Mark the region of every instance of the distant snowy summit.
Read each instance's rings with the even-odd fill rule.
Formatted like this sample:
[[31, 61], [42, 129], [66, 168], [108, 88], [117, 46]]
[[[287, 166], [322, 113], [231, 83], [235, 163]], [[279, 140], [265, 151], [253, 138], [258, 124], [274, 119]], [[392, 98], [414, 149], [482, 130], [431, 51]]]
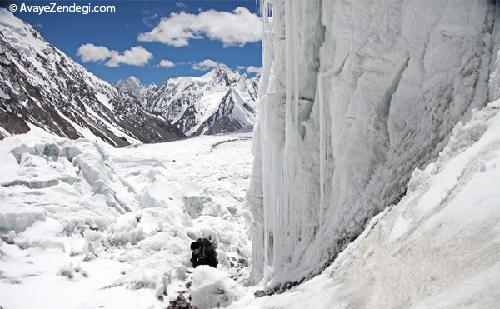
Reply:
[[167, 79], [160, 87], [153, 85], [142, 85], [138, 78], [132, 76], [125, 80], [119, 81], [115, 85], [120, 92], [127, 94], [136, 98], [148, 112], [160, 116], [186, 136], [223, 133], [238, 131], [251, 130], [256, 118], [256, 105], [258, 77], [249, 78], [245, 73], [234, 72], [223, 64], [218, 64], [213, 70], [200, 77], [180, 77]]
[[156, 91], [158, 87], [154, 84], [146, 85], [142, 85], [141, 81], [135, 76], [131, 76], [125, 80], [121, 80], [115, 83], [115, 87], [121, 92], [129, 95], [137, 99], [141, 105], [145, 106], [148, 98]]
[[0, 9], [0, 140], [9, 135], [28, 132], [34, 126], [64, 137], [73, 138], [86, 137], [92, 140], [100, 139], [114, 146], [124, 146], [139, 142], [149, 143], [176, 140], [188, 136], [219, 133], [251, 129], [255, 118], [256, 80], [234, 72], [222, 65], [201, 77], [188, 77], [169, 79], [161, 86], [142, 86], [139, 80], [132, 77], [113, 86], [95, 76], [45, 40], [39, 32], [4, 9]]

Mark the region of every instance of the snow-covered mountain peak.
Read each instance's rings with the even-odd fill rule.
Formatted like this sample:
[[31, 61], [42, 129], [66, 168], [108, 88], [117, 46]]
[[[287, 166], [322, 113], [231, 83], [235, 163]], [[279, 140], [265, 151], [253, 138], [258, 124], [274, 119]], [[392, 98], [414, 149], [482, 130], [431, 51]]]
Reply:
[[134, 76], [131, 76], [124, 80], [120, 80], [115, 83], [115, 87], [121, 92], [129, 95], [136, 98], [143, 106], [147, 104], [148, 97], [150, 96], [152, 92], [156, 91], [157, 87], [155, 84], [143, 85], [140, 79]]
[[231, 84], [232, 78], [234, 78], [234, 73], [226, 66], [222, 64], [217, 64], [217, 65], [212, 71], [212, 76], [211, 81], [214, 85], [217, 84], [224, 84], [224, 82], [227, 87]]
[[140, 80], [135, 76], [130, 76], [125, 80], [121, 80], [117, 82], [117, 85], [128, 85], [137, 87], [141, 87], [143, 86]]
[[127, 93], [128, 93], [135, 96], [135, 94], [141, 91], [142, 91], [143, 86], [141, 82], [138, 78], [134, 76], [131, 76], [124, 80], [120, 80], [115, 83], [115, 87], [122, 92]]
[[[184, 134], [188, 136], [203, 134], [211, 134], [227, 132], [238, 130], [251, 130], [256, 116], [255, 108], [257, 93], [257, 78], [249, 79], [246, 75], [235, 72], [220, 62], [210, 71], [199, 77], [179, 77], [169, 78], [158, 88], [149, 88], [141, 86], [137, 79], [122, 81], [116, 85], [119, 90], [135, 97], [151, 112], [162, 116]], [[234, 108], [234, 103], [242, 108]]]
[[238, 82], [236, 88], [239, 91], [246, 91], [248, 86], [248, 78], [246, 74], [244, 73], [239, 77]]
[[157, 85], [154, 83], [152, 83], [145, 85], [142, 82], [138, 77], [132, 75], [128, 77], [128, 78], [124, 80], [120, 80], [115, 83], [116, 88], [131, 86], [129, 87], [144, 88], [149, 88], [147, 89], [157, 88]]
[[232, 71], [229, 67], [222, 63], [217, 63], [215, 67], [203, 75], [199, 77], [199, 81], [202, 82], [211, 83], [212, 86], [216, 86], [220, 85], [225, 86], [229, 86], [234, 79], [238, 78], [239, 74]]

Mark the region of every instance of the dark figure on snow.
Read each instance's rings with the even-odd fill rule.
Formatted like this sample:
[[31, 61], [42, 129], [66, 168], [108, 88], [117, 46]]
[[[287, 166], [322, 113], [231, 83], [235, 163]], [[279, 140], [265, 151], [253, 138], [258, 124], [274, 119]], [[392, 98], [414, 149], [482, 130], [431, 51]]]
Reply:
[[216, 268], [218, 263], [217, 258], [217, 253], [214, 248], [212, 244], [208, 239], [204, 238], [198, 238], [196, 242], [191, 243], [192, 256], [191, 261], [193, 267], [195, 268], [200, 265], [207, 265]]

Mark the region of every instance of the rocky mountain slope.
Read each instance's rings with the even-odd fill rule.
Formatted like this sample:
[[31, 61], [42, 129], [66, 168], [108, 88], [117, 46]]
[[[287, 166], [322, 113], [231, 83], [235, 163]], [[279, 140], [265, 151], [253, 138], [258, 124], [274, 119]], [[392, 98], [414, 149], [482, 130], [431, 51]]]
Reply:
[[250, 78], [238, 72], [234, 72], [223, 64], [218, 64], [213, 70], [200, 77], [181, 77], [168, 79], [158, 88], [153, 85], [143, 86], [137, 78], [131, 77], [126, 80], [117, 82], [116, 87], [121, 91], [137, 98], [146, 109], [152, 113], [160, 115], [173, 125], [181, 132], [187, 136], [222, 133], [244, 130], [252, 130], [256, 115], [255, 106], [257, 94], [257, 87], [258, 77]]
[[160, 118], [144, 110], [136, 100], [119, 92], [112, 86], [96, 77], [46, 41], [36, 29], [18, 19], [2, 8], [0, 15], [0, 121], [3, 135], [28, 132], [31, 124], [58, 135], [75, 139], [79, 137], [99, 138], [115, 146], [122, 146], [137, 142], [154, 142], [176, 140], [182, 135]]

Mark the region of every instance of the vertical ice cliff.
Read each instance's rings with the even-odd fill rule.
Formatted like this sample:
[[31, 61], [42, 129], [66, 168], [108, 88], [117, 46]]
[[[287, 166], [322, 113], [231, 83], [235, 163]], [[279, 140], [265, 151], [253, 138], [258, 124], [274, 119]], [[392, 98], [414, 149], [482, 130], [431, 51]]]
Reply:
[[263, 279], [272, 287], [282, 287], [287, 283], [301, 280], [317, 273], [327, 265], [347, 243], [361, 233], [368, 219], [385, 207], [397, 202], [406, 190], [406, 185], [412, 171], [434, 159], [442, 148], [455, 124], [468, 118], [472, 109], [484, 106], [488, 98], [496, 97], [495, 87], [488, 83], [494, 51], [495, 3], [484, 0], [471, 1], [459, 0], [435, 1], [391, 0], [383, 1], [299, 1], [263, 0], [262, 7], [264, 24], [263, 53], [263, 71], [259, 88], [259, 122], [254, 133], [254, 172], [248, 198], [254, 215], [252, 281]]

